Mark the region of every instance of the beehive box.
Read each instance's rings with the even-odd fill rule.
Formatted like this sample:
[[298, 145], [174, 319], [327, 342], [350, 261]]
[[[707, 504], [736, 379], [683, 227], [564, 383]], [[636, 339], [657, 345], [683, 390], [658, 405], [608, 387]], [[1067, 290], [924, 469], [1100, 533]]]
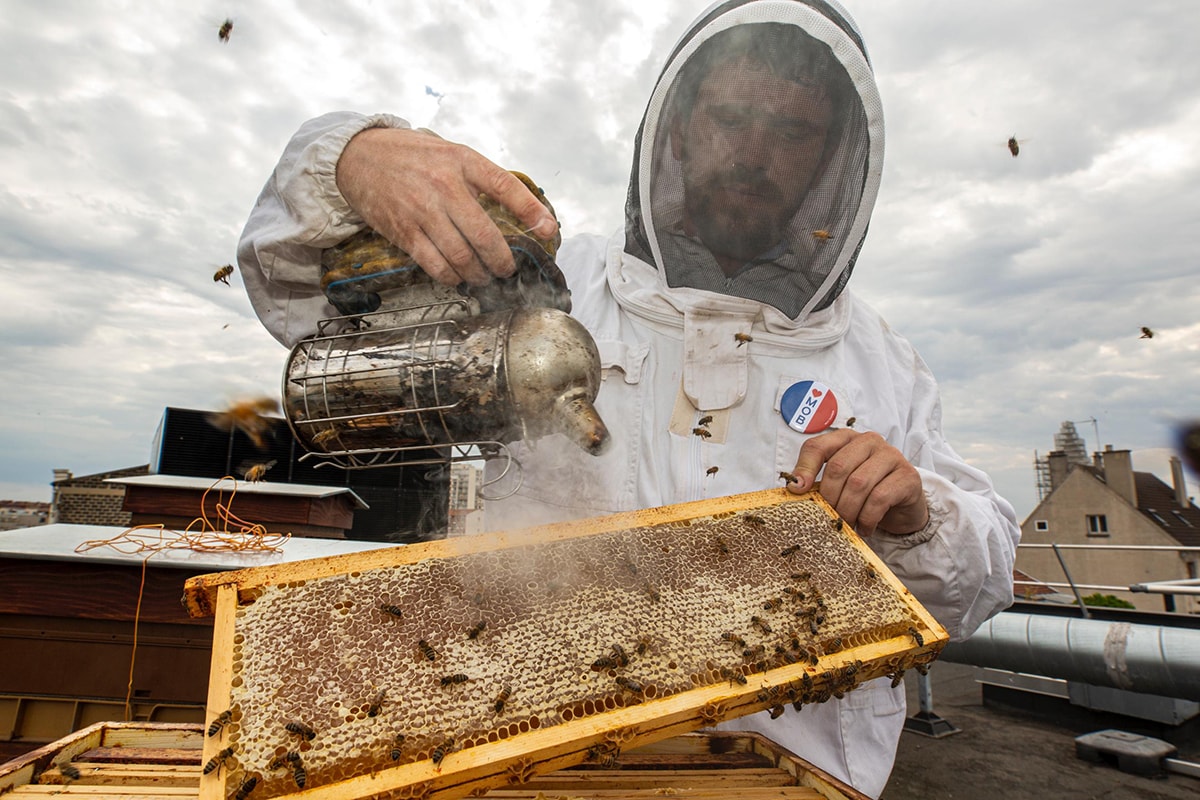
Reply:
[[623, 750], [766, 708], [778, 716], [790, 706], [829, 700], [878, 675], [894, 675], [935, 658], [947, 634], [816, 492], [800, 496], [778, 489], [520, 531], [457, 539], [193, 578], [184, 597], [193, 615], [216, 614], [201, 799], [257, 800], [302, 792], [305, 798], [454, 798], [513, 783], [584, 761], [606, 764]]

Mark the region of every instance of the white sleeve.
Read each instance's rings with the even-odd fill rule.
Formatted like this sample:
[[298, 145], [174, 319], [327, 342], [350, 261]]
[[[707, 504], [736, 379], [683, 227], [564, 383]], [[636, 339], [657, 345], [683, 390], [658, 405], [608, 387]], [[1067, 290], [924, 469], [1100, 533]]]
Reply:
[[306, 122], [292, 138], [263, 189], [242, 232], [238, 248], [238, 259], [242, 277], [251, 301], [262, 323], [274, 337], [288, 346], [316, 332], [317, 321], [338, 314], [326, 300], [320, 288], [320, 251], [341, 241], [364, 227], [363, 221], [348, 205], [336, 186], [336, 166], [345, 146], [355, 134], [372, 127], [409, 128], [407, 121], [388, 114], [364, 115], [351, 112], [334, 112]]
[[924, 362], [913, 352], [909, 432], [901, 449], [920, 473], [930, 508], [930, 522], [923, 530], [903, 537], [882, 532], [868, 538], [870, 545], [945, 628], [954, 642], [967, 638], [985, 621], [1013, 602], [1013, 565], [1021, 532], [1012, 505], [996, 494], [989, 476], [960, 459], [942, 435], [940, 401], [936, 384]]

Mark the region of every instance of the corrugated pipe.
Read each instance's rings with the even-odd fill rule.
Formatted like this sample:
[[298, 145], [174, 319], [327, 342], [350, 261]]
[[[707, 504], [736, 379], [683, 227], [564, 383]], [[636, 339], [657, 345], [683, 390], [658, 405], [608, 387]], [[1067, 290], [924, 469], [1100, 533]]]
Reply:
[[941, 660], [1062, 679], [1173, 698], [1200, 701], [1200, 630], [1134, 623], [1026, 614], [1008, 611], [1001, 613], [981, 626], [967, 641], [948, 644], [942, 651]]

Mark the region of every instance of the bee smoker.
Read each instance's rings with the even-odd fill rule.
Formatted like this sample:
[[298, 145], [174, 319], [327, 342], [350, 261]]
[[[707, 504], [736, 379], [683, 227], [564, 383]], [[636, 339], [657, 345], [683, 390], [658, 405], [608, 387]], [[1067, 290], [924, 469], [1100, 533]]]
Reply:
[[598, 454], [608, 441], [608, 432], [593, 405], [599, 387], [600, 365], [596, 344], [583, 326], [567, 314], [571, 303], [563, 276], [552, 259], [559, 240], [542, 241], [529, 237], [483, 196], [480, 200], [506, 236], [518, 268], [514, 276], [479, 287], [445, 287], [432, 280], [409, 256], [372, 231], [364, 231], [323, 253], [323, 284], [326, 296], [343, 314], [323, 322], [316, 337], [299, 342], [290, 352], [283, 379], [284, 411], [293, 433], [311, 453], [347, 470], [387, 466], [399, 463], [435, 463], [499, 455], [511, 459], [507, 444], [560, 432], [588, 452]]

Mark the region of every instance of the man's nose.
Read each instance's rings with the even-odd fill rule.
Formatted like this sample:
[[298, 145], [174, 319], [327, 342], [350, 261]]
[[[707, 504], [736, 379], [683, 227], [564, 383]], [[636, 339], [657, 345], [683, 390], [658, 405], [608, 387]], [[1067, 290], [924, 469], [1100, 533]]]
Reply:
[[773, 147], [771, 131], [763, 124], [756, 123], [748, 126], [741, 131], [735, 152], [734, 160], [737, 165], [752, 169], [762, 169], [770, 164], [773, 156]]

